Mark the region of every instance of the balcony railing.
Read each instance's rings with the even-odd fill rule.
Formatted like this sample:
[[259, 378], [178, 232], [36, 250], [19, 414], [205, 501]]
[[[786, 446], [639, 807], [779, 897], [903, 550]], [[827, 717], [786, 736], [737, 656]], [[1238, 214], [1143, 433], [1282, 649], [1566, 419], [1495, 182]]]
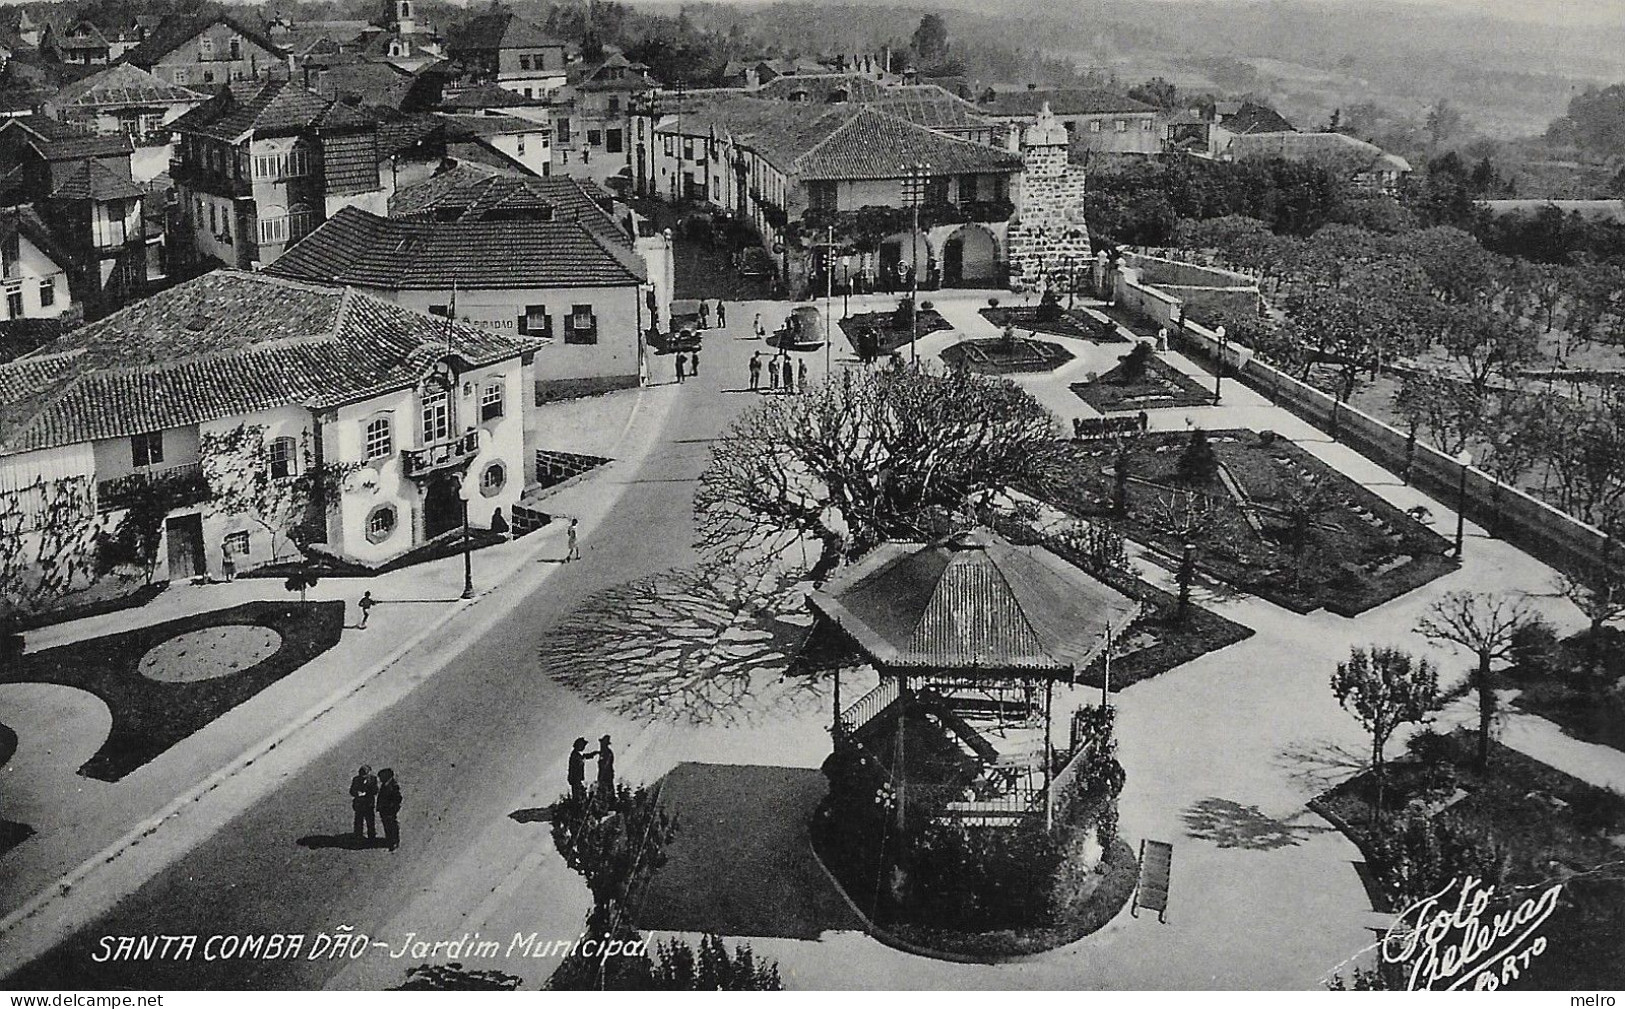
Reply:
[[438, 472], [465, 465], [479, 453], [478, 431], [471, 430], [460, 436], [446, 441], [435, 443], [420, 449], [402, 449], [402, 463], [404, 475], [410, 478], [422, 478]]
[[122, 477], [97, 482], [97, 511], [104, 513], [129, 507], [145, 493], [157, 494], [161, 507], [172, 508], [198, 503], [210, 499], [211, 493], [199, 463], [188, 463], [157, 469], [138, 471]]

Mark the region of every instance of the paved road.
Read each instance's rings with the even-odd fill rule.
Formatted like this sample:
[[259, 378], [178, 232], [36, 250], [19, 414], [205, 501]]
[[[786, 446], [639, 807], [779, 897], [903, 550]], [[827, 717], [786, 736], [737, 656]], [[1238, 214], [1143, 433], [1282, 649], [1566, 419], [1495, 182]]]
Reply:
[[[597, 736], [612, 721], [557, 685], [538, 667], [538, 641], [585, 597], [638, 576], [693, 562], [692, 483], [708, 458], [708, 439], [751, 397], [721, 391], [739, 387], [752, 342], [717, 333], [706, 341], [706, 366], [717, 370], [663, 395], [678, 395], [657, 445], [640, 468], [618, 477], [628, 483], [610, 513], [583, 543], [585, 560], [556, 570], [542, 587], [540, 569], [499, 589], [497, 594], [523, 594], [522, 603], [416, 690], [123, 901], [108, 915], [10, 978], [21, 986], [89, 988], [318, 988], [346, 965], [341, 961], [300, 959], [202, 961], [201, 950], [188, 961], [93, 962], [101, 937], [153, 933], [200, 936], [319, 932], [347, 924], [374, 934], [433, 883], [440, 869], [516, 810], [515, 797], [539, 794], [544, 801], [563, 790], [564, 757], [575, 735]], [[395, 767], [407, 790], [401, 851], [351, 850], [336, 842], [349, 827], [347, 780], [360, 764]], [[740, 308], [736, 329], [748, 328], [751, 316]], [[654, 381], [667, 380], [657, 363]]]

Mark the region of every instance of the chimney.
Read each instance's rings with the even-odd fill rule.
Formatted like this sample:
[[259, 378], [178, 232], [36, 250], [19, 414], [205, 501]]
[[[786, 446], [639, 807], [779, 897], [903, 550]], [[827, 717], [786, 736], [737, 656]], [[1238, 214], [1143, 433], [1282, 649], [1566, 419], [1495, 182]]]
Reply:
[[1036, 83], [1030, 82], [1026, 84], [1026, 90], [1030, 92], [1036, 90]]

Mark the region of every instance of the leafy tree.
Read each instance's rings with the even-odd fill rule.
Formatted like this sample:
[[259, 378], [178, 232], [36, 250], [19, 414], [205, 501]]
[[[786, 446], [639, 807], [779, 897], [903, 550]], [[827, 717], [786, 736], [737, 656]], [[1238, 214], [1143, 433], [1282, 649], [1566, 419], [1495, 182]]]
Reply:
[[1479, 434], [1484, 420], [1484, 401], [1482, 396], [1468, 384], [1434, 374], [1405, 372], [1393, 398], [1394, 407], [1413, 435], [1421, 432], [1434, 447], [1453, 457]]
[[1605, 157], [1625, 155], [1625, 84], [1616, 84], [1603, 88], [1589, 87], [1570, 99], [1567, 114], [1554, 122], [1548, 131], [1548, 136], [1571, 141], [1587, 152]]
[[299, 571], [289, 576], [285, 581], [285, 588], [291, 592], [295, 591], [299, 592], [302, 603], [308, 601], [308, 591], [317, 585], [319, 579], [315, 574], [308, 571]]
[[911, 38], [911, 48], [920, 66], [928, 66], [939, 62], [947, 57], [949, 50], [949, 35], [944, 17], [936, 12], [923, 15]]
[[1492, 675], [1492, 664], [1509, 656], [1515, 632], [1536, 616], [1523, 598], [1488, 592], [1453, 591], [1435, 601], [1416, 626], [1417, 632], [1430, 641], [1452, 643], [1468, 650], [1478, 659], [1472, 680], [1479, 702], [1479, 765], [1484, 768], [1489, 767], [1491, 734], [1497, 706]]
[[783, 989], [776, 963], [771, 961], [757, 962], [749, 944], [737, 945], [731, 955], [719, 936], [708, 935], [702, 938], [697, 952], [685, 942], [675, 939], [660, 943], [656, 950], [656, 961], [651, 970], [650, 989], [664, 991], [771, 991]]
[[1176, 472], [1180, 481], [1193, 487], [1209, 485], [1217, 476], [1219, 463], [1206, 431], [1201, 428], [1195, 428], [1191, 432], [1188, 442], [1176, 463]]
[[1374, 646], [1369, 649], [1354, 647], [1347, 661], [1339, 662], [1331, 679], [1331, 688], [1340, 705], [1360, 722], [1372, 739], [1372, 766], [1376, 789], [1374, 819], [1379, 822], [1382, 814], [1385, 771], [1384, 749], [1393, 732], [1402, 725], [1420, 723], [1439, 707], [1437, 668], [1425, 658], [1419, 659], [1395, 648]]
[[1103, 519], [1092, 521], [1071, 523], [1057, 534], [1060, 544], [1078, 558], [1082, 567], [1093, 574], [1102, 574], [1108, 571], [1128, 571], [1130, 567], [1124, 535], [1110, 522]]
[[1304, 562], [1312, 533], [1319, 518], [1335, 508], [1338, 501], [1323, 476], [1315, 476], [1288, 485], [1277, 505], [1277, 511], [1286, 522], [1286, 533], [1293, 561], [1294, 588], [1302, 590]]
[[361, 464], [335, 464], [319, 458], [307, 432], [300, 434], [292, 456], [279, 465], [286, 468], [279, 472], [274, 465], [264, 425], [241, 424], [225, 431], [205, 431], [200, 438], [200, 465], [213, 495], [213, 509], [223, 515], [245, 515], [269, 533], [273, 562], [281, 557], [281, 544], [287, 543], [302, 549], [322, 536], [320, 521], [329, 502], [337, 497], [344, 479]]
[[1595, 676], [1599, 664], [1604, 625], [1625, 615], [1625, 585], [1621, 584], [1617, 568], [1612, 562], [1610, 546], [1613, 540], [1611, 536], [1606, 539], [1602, 558], [1596, 569], [1584, 575], [1557, 574], [1555, 588], [1588, 618], [1589, 623], [1585, 653], [1586, 673]]
[[1129, 89], [1126, 96], [1162, 109], [1173, 109], [1178, 107], [1180, 101], [1177, 87], [1159, 75]]
[[1509, 851], [1505, 844], [1484, 832], [1450, 819], [1413, 814], [1402, 820], [1391, 832], [1375, 839], [1373, 860], [1380, 882], [1390, 893], [1395, 906], [1402, 907], [1439, 892], [1453, 881], [1470, 874], [1496, 887], [1505, 881], [1510, 862]]
[[821, 578], [842, 559], [856, 557], [887, 538], [933, 536], [956, 509], [1013, 485], [1040, 491], [1050, 485], [1062, 450], [1053, 416], [1015, 383], [966, 372], [908, 368], [881, 373], [849, 372], [800, 396], [770, 398], [745, 410], [717, 441], [696, 492], [695, 507], [703, 547], [758, 559], [778, 557], [810, 537], [822, 546], [812, 576]]
[[1472, 387], [1481, 401], [1492, 383], [1535, 359], [1538, 355], [1534, 333], [1508, 319], [1500, 312], [1483, 305], [1457, 306], [1439, 315], [1447, 319], [1442, 331], [1441, 347], [1450, 357], [1460, 374]]

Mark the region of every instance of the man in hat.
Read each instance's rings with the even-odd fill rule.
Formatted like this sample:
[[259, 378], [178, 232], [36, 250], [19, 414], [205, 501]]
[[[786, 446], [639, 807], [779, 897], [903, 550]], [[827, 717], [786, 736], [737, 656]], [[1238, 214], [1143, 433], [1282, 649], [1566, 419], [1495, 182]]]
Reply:
[[586, 798], [586, 790], [584, 782], [584, 770], [585, 750], [588, 740], [584, 737], [578, 737], [574, 742], [568, 761], [567, 779], [572, 799], [576, 803], [584, 803]]
[[607, 805], [613, 800], [615, 792], [614, 754], [609, 733], [601, 736], [599, 749], [588, 756], [595, 757], [597, 761], [597, 774], [596, 795], [600, 804]]
[[390, 852], [399, 848], [399, 836], [398, 814], [402, 804], [402, 797], [400, 785], [392, 769], [386, 768], [378, 772], [379, 788], [376, 807], [379, 818], [382, 822], [385, 842]]
[[762, 360], [760, 351], [757, 351], [749, 360], [749, 381], [750, 389], [754, 391], [759, 390], [760, 386], [762, 366]]
[[369, 766], [362, 765], [352, 780], [349, 790], [354, 815], [353, 824], [354, 837], [359, 840], [365, 836], [368, 840], [376, 839], [377, 829], [375, 814], [375, 807], [379, 786], [378, 779], [373, 775]]

